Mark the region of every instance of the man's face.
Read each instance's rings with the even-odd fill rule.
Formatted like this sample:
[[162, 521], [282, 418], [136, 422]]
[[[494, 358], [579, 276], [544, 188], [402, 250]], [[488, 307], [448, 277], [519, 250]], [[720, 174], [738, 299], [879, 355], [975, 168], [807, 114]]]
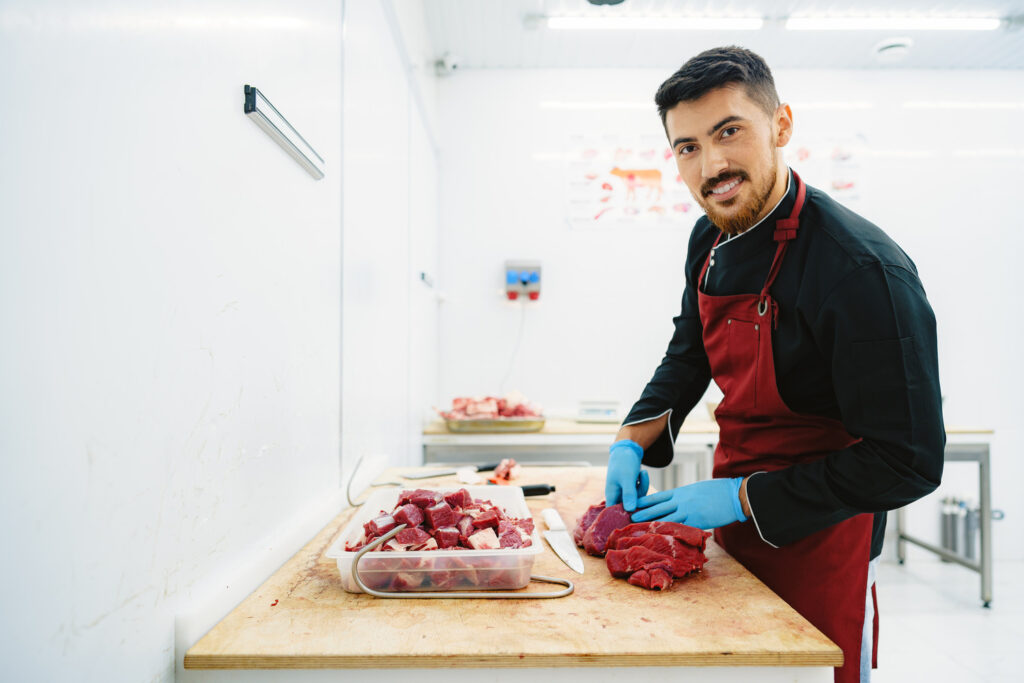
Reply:
[[708, 92], [696, 101], [681, 102], [667, 112], [665, 124], [680, 174], [695, 199], [715, 225], [728, 234], [740, 234], [762, 218], [781, 197], [785, 189], [784, 177], [778, 188], [780, 157], [777, 148], [786, 144], [791, 134], [791, 116], [788, 105], [782, 105], [772, 117], [759, 105], [748, 97], [743, 87], [730, 85]]

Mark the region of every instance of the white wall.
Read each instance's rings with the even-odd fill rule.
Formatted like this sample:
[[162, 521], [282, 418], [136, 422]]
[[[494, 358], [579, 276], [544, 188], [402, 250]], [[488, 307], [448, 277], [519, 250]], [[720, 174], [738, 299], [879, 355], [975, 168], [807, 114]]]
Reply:
[[345, 479], [360, 456], [366, 458], [359, 472], [367, 477], [385, 464], [419, 464], [421, 451], [422, 406], [436, 401], [437, 301], [418, 274], [425, 271], [432, 280], [436, 275], [437, 207], [435, 133], [429, 126], [436, 115], [432, 76], [424, 77], [411, 66], [400, 16], [408, 30], [415, 26], [415, 20], [397, 12], [407, 8], [379, 2], [350, 2], [346, 7], [344, 128], [345, 142], [343, 378], [343, 446]]
[[[0, 581], [7, 587], [0, 623], [0, 678], [7, 680], [156, 681], [174, 678], [174, 616], [202, 584], [248, 554], [268, 552], [267, 535], [310, 503], [336, 491], [339, 483], [341, 215], [341, 4], [311, 1], [141, 3], [122, 0], [102, 3], [9, 1], [0, 6], [0, 394], [0, 515], [4, 552]], [[258, 85], [326, 159], [327, 177], [316, 183], [241, 112], [245, 83]]]
[[[587, 230], [572, 229], [566, 221], [564, 157], [572, 135], [663, 135], [655, 109], [541, 109], [540, 102], [651, 102], [656, 88], [672, 71], [602, 70], [467, 70], [441, 82], [441, 271], [449, 299], [441, 307], [441, 398], [497, 392], [513, 353], [522, 307], [501, 299], [503, 261], [508, 258], [538, 257], [544, 265], [543, 296], [525, 309], [525, 331], [506, 390], [516, 388], [545, 405], [549, 414], [574, 413], [580, 398], [616, 398], [625, 412], [637, 397], [664, 353], [681, 295], [686, 241], [695, 216], [670, 226], [609, 226]], [[941, 371], [947, 424], [995, 428], [993, 497], [1008, 519], [995, 525], [996, 557], [1024, 558], [1024, 509], [1013, 487], [1024, 476], [1024, 435], [1018, 425], [1024, 402], [1015, 385], [1024, 368], [1015, 343], [1022, 325], [1014, 314], [1016, 292], [1024, 282], [1015, 256], [1024, 245], [1017, 214], [1016, 183], [1024, 171], [1024, 137], [1017, 109], [907, 109], [906, 101], [1017, 102], [1024, 89], [1024, 74], [1017, 72], [783, 71], [775, 74], [782, 98], [794, 103], [796, 134], [790, 146], [862, 136], [861, 197], [851, 206], [886, 229], [914, 258], [938, 318]], [[951, 493], [977, 491], [972, 469], [949, 467]], [[933, 530], [937, 512], [930, 508], [911, 519]], [[819, 108], [827, 102], [854, 103], [854, 108]]]

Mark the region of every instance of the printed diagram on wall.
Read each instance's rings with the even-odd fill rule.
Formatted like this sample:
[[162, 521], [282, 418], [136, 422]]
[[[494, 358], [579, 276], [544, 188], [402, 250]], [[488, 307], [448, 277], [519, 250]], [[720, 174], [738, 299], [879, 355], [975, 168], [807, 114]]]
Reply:
[[671, 151], [661, 136], [613, 136], [591, 137], [575, 136], [570, 138], [567, 150], [566, 179], [567, 213], [569, 222], [575, 227], [585, 227], [626, 222], [635, 224], [680, 223], [690, 226], [701, 213], [679, 175]]
[[865, 175], [864, 170], [868, 146], [865, 136], [860, 133], [846, 136], [795, 138], [784, 148], [785, 160], [801, 177], [805, 182], [826, 192], [834, 199], [851, 208], [858, 207], [863, 196]]

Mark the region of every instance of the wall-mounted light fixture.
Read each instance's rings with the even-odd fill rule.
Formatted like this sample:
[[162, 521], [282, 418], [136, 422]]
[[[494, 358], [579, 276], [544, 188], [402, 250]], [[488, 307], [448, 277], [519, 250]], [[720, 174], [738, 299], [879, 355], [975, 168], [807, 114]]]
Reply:
[[249, 85], [245, 85], [244, 113], [248, 116], [276, 142], [315, 179], [319, 180], [325, 176], [322, 167], [325, 161], [258, 89]]

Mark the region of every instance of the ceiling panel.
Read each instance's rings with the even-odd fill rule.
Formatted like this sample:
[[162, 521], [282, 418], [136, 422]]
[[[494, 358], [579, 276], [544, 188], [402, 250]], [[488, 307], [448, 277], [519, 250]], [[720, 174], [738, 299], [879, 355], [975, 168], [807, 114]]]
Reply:
[[[423, 2], [428, 27], [437, 55], [449, 52], [457, 56], [460, 68], [538, 68], [677, 67], [689, 57], [706, 48], [726, 44], [740, 44], [761, 54], [775, 68], [915, 68], [1024, 69], [1024, 0], [978, 1], [895, 0], [858, 4], [856, 14], [996, 16], [1002, 18], [1017, 17], [1014, 27], [981, 32], [951, 31], [884, 32], [870, 31], [838, 32], [786, 31], [781, 22], [791, 16], [850, 13], [850, 3], [825, 0], [748, 2], [733, 0], [627, 0], [619, 6], [595, 8], [584, 0], [414, 0]], [[621, 14], [647, 16], [686, 15], [711, 16], [760, 16], [769, 20], [760, 31], [560, 31], [528, 26], [527, 16], [596, 16]], [[904, 60], [891, 64], [880, 63], [873, 48], [882, 40], [894, 37], [910, 37], [914, 43]]]

